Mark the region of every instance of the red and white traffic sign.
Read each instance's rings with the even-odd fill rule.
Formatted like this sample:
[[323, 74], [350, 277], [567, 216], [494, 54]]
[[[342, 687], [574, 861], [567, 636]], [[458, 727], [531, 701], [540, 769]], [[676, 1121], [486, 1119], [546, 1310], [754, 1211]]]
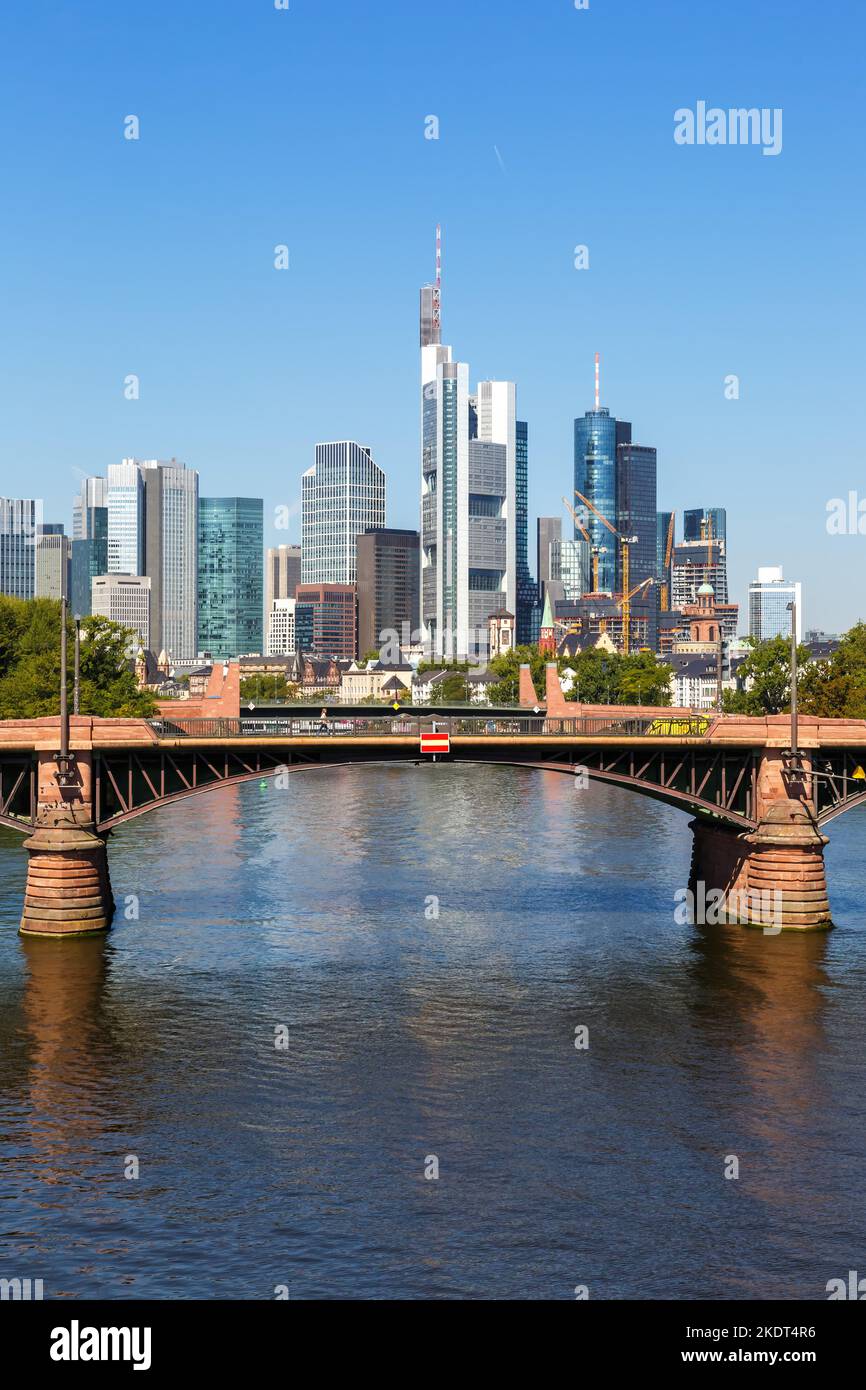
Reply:
[[450, 734], [446, 731], [422, 731], [420, 735], [420, 753], [435, 754], [448, 754], [450, 750]]

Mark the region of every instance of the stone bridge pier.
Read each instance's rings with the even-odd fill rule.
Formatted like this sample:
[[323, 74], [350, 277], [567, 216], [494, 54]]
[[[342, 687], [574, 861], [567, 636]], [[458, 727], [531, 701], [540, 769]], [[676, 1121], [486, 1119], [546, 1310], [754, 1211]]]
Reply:
[[[811, 794], [812, 762], [808, 746], [818, 747], [802, 729], [800, 766], [795, 767], [785, 747], [786, 732], [780, 726], [777, 748], [771, 735], [760, 759], [756, 790], [755, 830], [741, 831], [705, 816], [692, 821], [693, 841], [690, 886], [696, 902], [711, 892], [721, 893], [725, 920], [766, 929], [803, 931], [827, 929], [832, 926], [824, 861], [824, 846], [829, 842], [816, 822]], [[788, 725], [787, 716], [779, 723]]]
[[95, 829], [92, 757], [89, 738], [74, 739], [78, 722], [90, 726], [91, 720], [72, 720], [74, 760], [72, 785], [63, 785], [58, 762], [56, 721], [44, 721], [55, 730], [45, 729], [51, 741], [36, 747], [37, 768], [36, 821], [33, 831], [24, 842], [28, 859], [24, 906], [20, 927], [21, 934], [56, 939], [91, 935], [109, 929], [114, 912], [105, 840]]

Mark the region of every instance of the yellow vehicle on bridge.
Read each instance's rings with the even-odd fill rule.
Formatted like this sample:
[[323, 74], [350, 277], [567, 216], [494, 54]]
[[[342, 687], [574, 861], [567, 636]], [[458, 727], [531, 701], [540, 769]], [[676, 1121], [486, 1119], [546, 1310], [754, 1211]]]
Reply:
[[668, 718], [656, 718], [651, 722], [646, 730], [648, 736], [676, 737], [703, 736], [707, 731], [712, 721], [712, 715], [696, 714], [689, 716], [672, 716]]

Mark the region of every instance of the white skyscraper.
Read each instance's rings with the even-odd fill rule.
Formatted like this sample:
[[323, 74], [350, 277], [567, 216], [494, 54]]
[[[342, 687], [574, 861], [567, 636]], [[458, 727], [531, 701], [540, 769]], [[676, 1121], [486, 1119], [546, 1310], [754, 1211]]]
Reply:
[[107, 483], [108, 535], [108, 569], [111, 574], [147, 575], [151, 582], [149, 636], [153, 651], [165, 651], [173, 662], [195, 660], [197, 649], [198, 593], [198, 472], [176, 461], [126, 459], [120, 465], [109, 465]]
[[143, 573], [144, 557], [144, 486], [139, 464], [133, 459], [125, 459], [119, 464], [109, 464], [107, 471], [106, 501], [108, 516], [108, 573], [137, 574]]
[[385, 473], [373, 460], [370, 449], [353, 441], [316, 444], [314, 465], [302, 475], [302, 515], [301, 580], [303, 584], [339, 583], [352, 584], [356, 582], [356, 541], [359, 534], [370, 528], [385, 526]]
[[423, 641], [434, 657], [465, 659], [487, 654], [490, 615], [504, 609], [515, 614], [517, 597], [516, 510], [516, 389], [513, 382], [483, 381], [470, 396], [468, 364], [452, 361], [451, 348], [439, 342], [439, 285], [421, 288], [421, 609]]
[[759, 640], [766, 640], [780, 635], [789, 636], [791, 631], [791, 616], [787, 606], [792, 601], [796, 603], [796, 640], [801, 641], [803, 627], [802, 586], [800, 582], [784, 581], [782, 566], [758, 567], [757, 580], [751, 582], [749, 589], [749, 635]]

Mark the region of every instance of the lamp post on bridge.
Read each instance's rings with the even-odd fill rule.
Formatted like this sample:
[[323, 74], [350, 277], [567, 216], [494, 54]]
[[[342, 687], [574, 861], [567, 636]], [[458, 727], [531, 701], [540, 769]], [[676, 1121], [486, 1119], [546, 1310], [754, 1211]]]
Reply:
[[73, 713], [77, 716], [80, 712], [80, 653], [81, 631], [81, 615], [76, 613], [74, 617], [75, 627], [74, 668], [73, 699]]
[[798, 711], [797, 692], [798, 670], [797, 643], [797, 602], [793, 600], [786, 605], [791, 614], [791, 637], [790, 670], [791, 693], [790, 698], [791, 726], [791, 751], [792, 759], [795, 763], [799, 760], [798, 743]]

